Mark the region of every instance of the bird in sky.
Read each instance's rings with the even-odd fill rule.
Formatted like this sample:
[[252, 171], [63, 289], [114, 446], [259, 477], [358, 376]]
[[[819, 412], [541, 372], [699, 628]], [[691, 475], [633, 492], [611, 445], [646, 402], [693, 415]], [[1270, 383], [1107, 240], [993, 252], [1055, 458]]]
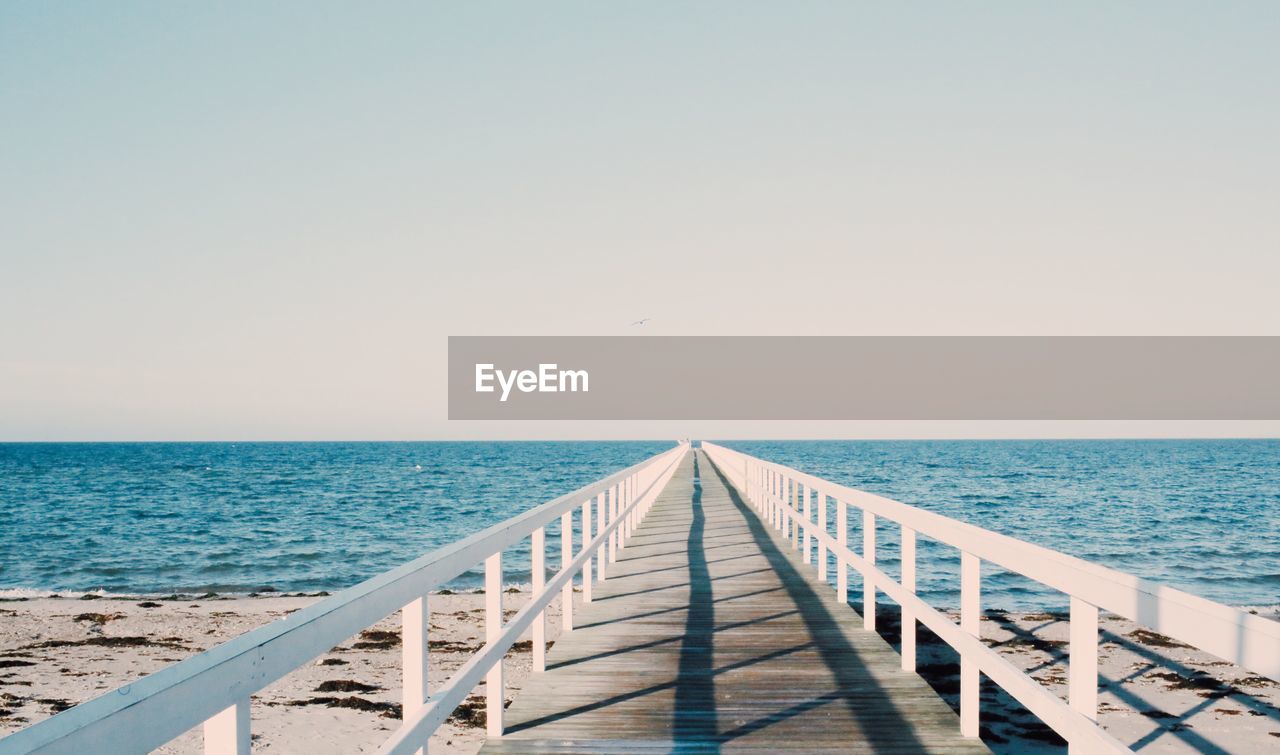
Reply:
[[633, 326], [638, 326], [636, 325], [642, 326], [648, 322], [652, 318], [644, 318], [634, 322], [630, 324]]

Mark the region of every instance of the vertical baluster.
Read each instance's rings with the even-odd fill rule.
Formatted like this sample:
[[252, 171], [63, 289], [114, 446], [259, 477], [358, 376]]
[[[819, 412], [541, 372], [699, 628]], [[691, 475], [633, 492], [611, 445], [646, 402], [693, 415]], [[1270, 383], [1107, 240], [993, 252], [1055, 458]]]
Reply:
[[768, 520], [767, 489], [767, 471], [758, 465], [756, 466], [756, 490], [757, 500], [756, 505], [762, 516], [766, 521]]
[[761, 470], [762, 480], [762, 503], [766, 521], [772, 526], [774, 523], [771, 499], [772, 495], [772, 481], [771, 470], [765, 468]]
[[[622, 490], [621, 484], [616, 484], [613, 489], [613, 493], [609, 518], [609, 525], [614, 525], [618, 519], [620, 507], [620, 497]], [[616, 564], [619, 534], [619, 529], [615, 526], [610, 534], [609, 541], [610, 546], [609, 551], [609, 561]]]
[[[584, 564], [582, 574], [582, 600], [584, 604], [592, 602], [593, 564], [593, 556], [589, 555]], [[588, 543], [591, 539], [592, 525], [591, 526], [593, 498], [589, 498], [582, 504], [581, 511], [583, 548], [586, 549]], [[535, 587], [534, 594], [538, 592]]]
[[800, 501], [797, 497], [797, 491], [800, 487], [800, 482], [787, 477], [787, 537], [791, 537], [791, 550], [800, 550], [800, 523], [795, 521], [794, 513], [800, 509]]
[[784, 517], [782, 509], [782, 475], [776, 470], [774, 470], [774, 493], [772, 499], [774, 511], [774, 527], [781, 532], [784, 526]]
[[[569, 568], [573, 558], [572, 540], [573, 536], [572, 525], [572, 511], [561, 514], [561, 571]], [[566, 633], [572, 631], [573, 626], [572, 613], [573, 608], [572, 591], [573, 579], [569, 578], [562, 588], [562, 631]]]
[[811, 528], [811, 521], [810, 490], [807, 485], [800, 486], [800, 492], [802, 503], [802, 513], [804, 518], [803, 539], [803, 563], [807, 564], [811, 563], [811, 547], [813, 538]]
[[[868, 510], [863, 510], [863, 558], [871, 567], [876, 565], [876, 516]], [[875, 579], [868, 573], [864, 578], [864, 595], [863, 599], [864, 619], [864, 628], [869, 631], [874, 631], [876, 627], [876, 586]]]
[[251, 739], [250, 700], [245, 698], [208, 719], [203, 723], [204, 750], [207, 755], [249, 755], [251, 751]]
[[628, 481], [624, 479], [618, 485], [618, 511], [613, 513], [618, 519], [618, 529], [613, 531], [617, 534], [618, 539], [617, 550], [622, 550], [623, 543], [625, 543], [627, 535], [627, 495]]
[[635, 511], [631, 508], [635, 501], [636, 488], [634, 475], [628, 478], [628, 493], [626, 507], [628, 507], [626, 540], [629, 540], [634, 531], [635, 525]]
[[[916, 671], [916, 651], [917, 629], [914, 610], [904, 605], [901, 610], [901, 666], [903, 670], [912, 672]], [[903, 525], [901, 537], [901, 584], [904, 589], [914, 595], [916, 589], [916, 531]]]
[[[595, 532], [593, 537], [597, 537], [605, 530], [608, 504], [608, 489], [601, 492], [597, 498], [597, 515], [595, 519]], [[603, 542], [596, 551], [595, 557], [598, 567], [598, 580], [604, 582], [607, 578], [607, 558], [605, 558], [606, 546]]]
[[[1097, 721], [1098, 673], [1098, 608], [1072, 595], [1070, 600], [1069, 655], [1069, 706], [1089, 719]], [[1080, 748], [1072, 745], [1071, 752], [1081, 752]]]
[[785, 540], [790, 538], [790, 520], [787, 509], [790, 507], [790, 481], [785, 473], [780, 473], [779, 511], [782, 534]]
[[777, 500], [778, 508], [779, 525], [781, 533], [784, 538], [789, 538], [790, 534], [790, 519], [787, 512], [790, 502], [790, 481], [785, 472], [779, 472], [779, 487]]
[[[545, 557], [545, 529], [540, 527], [532, 532], [531, 545], [531, 556], [532, 578], [531, 590], [535, 600], [545, 589], [546, 574]], [[532, 625], [532, 666], [534, 673], [545, 671], [546, 635], [546, 611], [539, 613]], [[589, 592], [590, 580], [584, 578], [584, 591]]]
[[622, 523], [620, 528], [619, 543], [619, 548], [625, 547], [626, 542], [629, 538], [631, 529], [630, 515], [627, 511], [631, 502], [631, 479], [628, 477], [623, 484], [624, 491], [620, 508]]
[[[404, 606], [401, 611], [402, 631], [402, 715], [406, 718], [425, 704], [428, 697], [428, 672], [429, 650], [428, 638], [429, 622], [429, 609], [427, 597], [421, 597]], [[423, 741], [424, 748], [417, 751], [424, 754], [426, 742]]]
[[[486, 644], [495, 643], [501, 636], [503, 627], [502, 600], [502, 555], [500, 551], [486, 558], [485, 568]], [[502, 737], [503, 731], [504, 695], [503, 660], [499, 659], [486, 674], [486, 704], [487, 734], [491, 737]]]
[[837, 588], [838, 600], [842, 605], [848, 603], [848, 577], [849, 563], [845, 553], [848, 546], [848, 504], [839, 498], [835, 499], [837, 526], [837, 542], [841, 547], [837, 555]]
[[770, 521], [772, 526], [776, 529], [781, 529], [781, 524], [777, 508], [777, 495], [778, 483], [776, 470], [769, 470], [769, 491]]
[[774, 514], [772, 501], [773, 491], [772, 471], [766, 468], [764, 472], [765, 483], [764, 498], [767, 516], [767, 520], [771, 526], [776, 526], [776, 519]]
[[[976, 638], [980, 636], [980, 559], [975, 555], [962, 551], [961, 558], [961, 629]], [[979, 737], [980, 677], [977, 660], [961, 653], [961, 695], [960, 700], [961, 734], [966, 737]]]
[[635, 498], [637, 502], [634, 517], [633, 533], [639, 529], [647, 513], [647, 509], [650, 502], [646, 497], [649, 491], [645, 490], [650, 483], [645, 475], [637, 474], [635, 486]]
[[755, 465], [755, 503], [757, 510], [764, 516], [766, 509], [764, 499], [764, 474], [759, 465]]
[[[820, 489], [815, 491], [815, 504], [817, 509], [818, 525], [818, 530], [825, 535], [829, 535], [827, 516], [826, 494]], [[828, 553], [825, 541], [819, 540], [816, 545], [818, 565], [818, 577], [821, 582], [826, 583], [828, 568]]]

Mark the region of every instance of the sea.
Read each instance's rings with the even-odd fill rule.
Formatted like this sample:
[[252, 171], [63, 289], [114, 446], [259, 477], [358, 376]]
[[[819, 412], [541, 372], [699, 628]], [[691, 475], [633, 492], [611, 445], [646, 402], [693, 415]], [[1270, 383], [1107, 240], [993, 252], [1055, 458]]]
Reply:
[[[548, 501], [672, 446], [668, 441], [643, 442], [0, 443], [0, 597], [99, 594], [335, 592]], [[722, 441], [722, 445], [1131, 573], [1229, 605], [1270, 607], [1280, 603], [1280, 440], [765, 441]], [[1028, 579], [986, 567], [981, 594], [985, 607], [1038, 610], [1065, 607], [1067, 598]], [[958, 603], [959, 552], [922, 537], [919, 548], [919, 592], [932, 604], [948, 608]], [[897, 575], [898, 528], [882, 523], [877, 558], [887, 572]], [[505, 579], [513, 585], [529, 582], [527, 543], [504, 554]], [[442, 588], [475, 589], [483, 578], [479, 567]], [[858, 517], [853, 516], [850, 542], [860, 542]]]

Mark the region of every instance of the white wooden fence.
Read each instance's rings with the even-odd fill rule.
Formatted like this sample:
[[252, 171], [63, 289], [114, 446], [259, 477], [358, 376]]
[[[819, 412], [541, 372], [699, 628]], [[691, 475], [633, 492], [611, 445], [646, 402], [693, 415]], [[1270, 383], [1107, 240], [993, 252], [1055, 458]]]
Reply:
[[[534, 671], [543, 671], [545, 660], [545, 612], [555, 597], [562, 599], [563, 631], [572, 630], [572, 580], [581, 572], [584, 600], [590, 600], [592, 581], [607, 578], [608, 564], [641, 520], [689, 450], [687, 442], [672, 449], [298, 611], [284, 619], [248, 633], [1, 739], [0, 754], [146, 753], [203, 723], [205, 753], [212, 755], [246, 755], [250, 750], [250, 696], [396, 611], [402, 614], [403, 676], [403, 721], [379, 753], [422, 752], [431, 734], [481, 681], [485, 680], [488, 735], [501, 736], [504, 708], [503, 657], [524, 630], [532, 630]], [[428, 696], [428, 593], [481, 563], [485, 564], [486, 642], [444, 685]], [[505, 623], [502, 608], [502, 551], [527, 538], [531, 541], [532, 593], [529, 603]], [[560, 568], [549, 580], [546, 575], [545, 528], [559, 518], [561, 527]], [[574, 553], [575, 517], [582, 548]]]
[[[715, 465], [743, 494], [763, 520], [790, 538], [793, 547], [802, 548], [806, 563], [815, 559], [820, 578], [825, 579], [830, 550], [837, 564], [836, 587], [841, 601], [847, 600], [848, 569], [856, 569], [863, 579], [864, 628], [875, 630], [877, 591], [886, 594], [902, 608], [902, 669], [916, 670], [916, 622], [925, 625], [958, 652], [961, 660], [960, 718], [962, 735], [979, 736], [979, 675], [984, 673], [1069, 742], [1073, 753], [1131, 752], [1097, 724], [1098, 609], [1110, 611], [1268, 678], [1280, 681], [1280, 623], [1045, 548], [712, 444], [702, 446]], [[980, 641], [980, 566], [984, 561], [1023, 575], [1070, 597], [1068, 699], [1067, 703]], [[960, 550], [960, 625], [916, 596], [916, 538], [922, 535]], [[901, 532], [901, 578], [898, 582], [876, 566], [876, 533], [878, 517], [898, 524]], [[848, 509], [861, 511], [863, 542], [861, 554], [847, 544]], [[833, 499], [837, 522], [827, 523], [827, 498]]]

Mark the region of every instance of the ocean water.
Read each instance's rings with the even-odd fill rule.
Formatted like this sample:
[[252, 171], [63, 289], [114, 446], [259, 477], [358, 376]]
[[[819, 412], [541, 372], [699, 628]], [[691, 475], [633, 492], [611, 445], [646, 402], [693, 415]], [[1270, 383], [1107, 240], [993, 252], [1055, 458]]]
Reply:
[[[671, 447], [667, 442], [0, 444], [0, 590], [127, 593], [300, 591], [339, 590]], [[1280, 604], [1280, 440], [1190, 440], [1186, 441], [732, 441], [724, 445], [1238, 606]], [[919, 592], [938, 606], [956, 605], [958, 553], [921, 538]], [[983, 605], [1010, 608], [1061, 608], [1066, 599], [1025, 579], [988, 570], [984, 572]], [[885, 526], [879, 534], [878, 559], [890, 573], [897, 574], [897, 528]], [[528, 550], [516, 549], [503, 558], [509, 583], [528, 581]], [[460, 577], [454, 587], [477, 586], [479, 570]], [[860, 543], [857, 517], [851, 518], [851, 541]]]
[[[869, 491], [1228, 604], [1270, 606], [1280, 604], [1280, 440], [1037, 440], [1033, 441], [736, 441], [723, 444], [852, 487]], [[918, 592], [936, 606], [958, 606], [959, 551], [922, 537], [918, 544]], [[1068, 602], [1064, 595], [986, 564], [981, 585], [983, 605], [1013, 609], [1064, 608]], [[900, 528], [883, 524], [877, 528], [877, 561], [892, 576], [899, 576]], [[861, 546], [860, 517], [850, 516], [850, 542]]]
[[[331, 591], [352, 585], [640, 461], [673, 445], [667, 442], [465, 442], [371, 443], [158, 443], [0, 444], [0, 589], [166, 593], [170, 592]], [[503, 558], [511, 582], [528, 581], [528, 543]], [[484, 572], [481, 565], [456, 583], [463, 587], [480, 585]]]

